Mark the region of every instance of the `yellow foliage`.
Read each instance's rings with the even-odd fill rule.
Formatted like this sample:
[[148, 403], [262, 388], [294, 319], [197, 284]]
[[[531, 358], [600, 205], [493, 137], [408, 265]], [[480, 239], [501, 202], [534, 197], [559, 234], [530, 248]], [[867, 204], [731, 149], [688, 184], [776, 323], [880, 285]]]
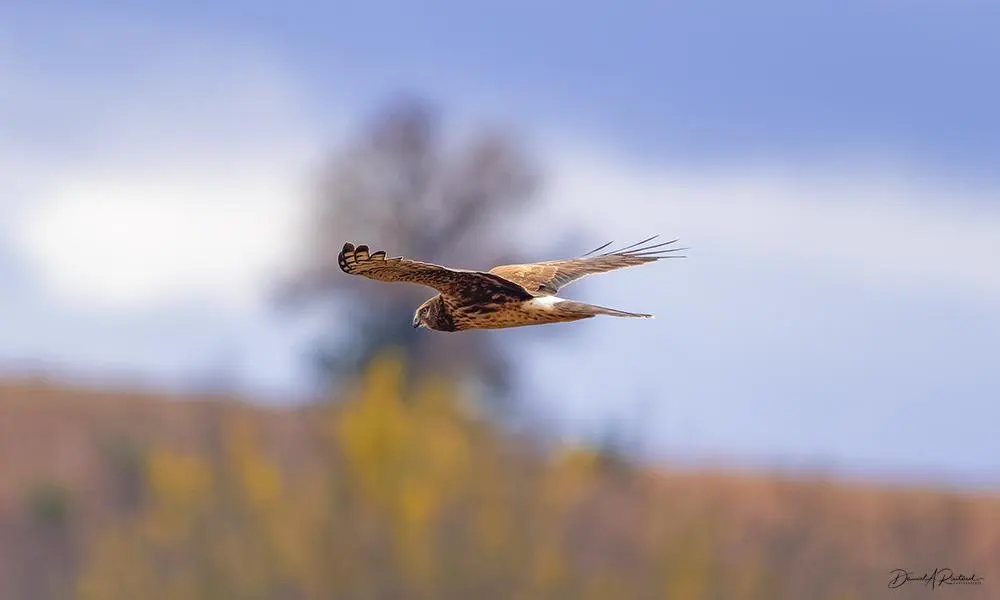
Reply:
[[407, 422], [401, 396], [402, 390], [403, 364], [398, 356], [390, 354], [377, 358], [370, 367], [365, 379], [364, 391], [360, 399], [349, 404], [340, 415], [338, 435], [351, 483], [357, 485], [365, 500], [375, 505], [385, 506], [386, 499], [392, 495], [393, 477], [397, 476], [406, 457], [404, 444]]
[[249, 505], [255, 509], [263, 510], [281, 501], [282, 477], [278, 467], [262, 453], [258, 447], [251, 424], [244, 417], [229, 424], [225, 438], [228, 460], [233, 467]]
[[192, 506], [202, 501], [210, 487], [212, 479], [210, 470], [204, 460], [195, 455], [179, 453], [163, 450], [153, 452], [149, 458], [146, 474], [152, 495], [163, 503], [179, 508]]
[[149, 586], [153, 579], [152, 566], [138, 550], [134, 539], [125, 531], [114, 531], [107, 534], [96, 541], [93, 546], [88, 566], [81, 571], [76, 583], [76, 592], [78, 600], [98, 600], [136, 598], [148, 598], [152, 600], [156, 598]]
[[196, 517], [210, 499], [212, 476], [209, 466], [202, 458], [192, 454], [184, 454], [166, 450], [158, 450], [151, 453], [147, 461], [146, 476], [152, 501], [146, 508], [147, 518], [136, 523], [137, 531], [150, 543], [167, 545], [189, 537]]
[[[246, 600], [295, 600], [403, 598], [421, 600], [535, 598], [539, 599], [718, 598], [775, 600], [808, 597], [823, 600], [850, 589], [863, 598], [868, 579], [831, 578], [833, 588], [785, 591], [786, 574], [802, 568], [804, 538], [797, 529], [767, 543], [749, 535], [745, 508], [727, 496], [709, 503], [697, 485], [693, 496], [658, 482], [652, 492], [624, 475], [606, 476], [598, 452], [578, 446], [548, 456], [514, 452], [510, 440], [463, 411], [455, 385], [443, 379], [425, 379], [408, 388], [400, 354], [391, 352], [376, 358], [340, 404], [312, 412], [297, 434], [309, 442], [310, 453], [281, 454], [289, 449], [262, 443], [263, 423], [237, 411], [226, 416], [209, 444], [183, 452], [155, 446], [146, 458], [141, 506], [104, 524], [86, 547], [76, 584], [78, 600], [213, 600], [219, 598]], [[974, 539], [1000, 543], [996, 527]]]

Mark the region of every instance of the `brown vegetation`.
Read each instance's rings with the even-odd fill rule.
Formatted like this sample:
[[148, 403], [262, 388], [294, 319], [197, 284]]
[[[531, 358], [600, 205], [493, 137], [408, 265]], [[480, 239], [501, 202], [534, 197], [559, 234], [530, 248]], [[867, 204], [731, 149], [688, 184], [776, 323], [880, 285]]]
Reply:
[[[889, 489], [751, 475], [682, 473], [623, 465], [582, 447], [542, 451], [525, 440], [513, 439], [463, 410], [460, 395], [446, 379], [426, 379], [409, 391], [403, 386], [403, 360], [384, 354], [335, 403], [296, 409], [266, 409], [223, 398], [186, 399], [60, 388], [22, 382], [0, 386], [0, 598], [108, 600], [160, 599], [545, 598], [832, 599], [936, 596], [968, 599], [997, 597], [1000, 584], [1000, 499], [934, 491]], [[980, 575], [984, 583], [933, 591], [916, 583], [888, 591], [890, 569], [930, 570], [940, 566]]]

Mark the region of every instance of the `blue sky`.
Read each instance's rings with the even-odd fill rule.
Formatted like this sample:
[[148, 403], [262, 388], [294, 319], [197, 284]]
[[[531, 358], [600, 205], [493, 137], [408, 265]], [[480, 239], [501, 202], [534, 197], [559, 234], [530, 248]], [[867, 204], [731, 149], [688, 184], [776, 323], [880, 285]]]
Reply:
[[1000, 417], [1000, 194], [1000, 85], [994, 76], [1000, 54], [1000, 8], [983, 2], [631, 3], [627, 12], [587, 3], [346, 3], [175, 3], [158, 13], [100, 0], [80, 9], [46, 3], [0, 8], [0, 232], [1, 362], [11, 371], [42, 364], [84, 377], [134, 377], [166, 386], [219, 369], [235, 374], [246, 391], [271, 399], [303, 390], [308, 377], [301, 358], [315, 322], [277, 317], [263, 305], [266, 287], [295, 261], [310, 169], [376, 102], [401, 89], [424, 92], [440, 103], [458, 129], [484, 119], [507, 122], [526, 134], [549, 175], [525, 236], [544, 234], [555, 223], [585, 230], [598, 243], [664, 233], [692, 245], [691, 258], [586, 281], [572, 293], [601, 304], [657, 313], [655, 322], [598, 321], [580, 324], [572, 338], [530, 339], [524, 374], [538, 406], [568, 436], [597, 432], [609, 422], [638, 421], [649, 453], [763, 465], [805, 465], [994, 482], [1000, 481], [1000, 442], [993, 425]]

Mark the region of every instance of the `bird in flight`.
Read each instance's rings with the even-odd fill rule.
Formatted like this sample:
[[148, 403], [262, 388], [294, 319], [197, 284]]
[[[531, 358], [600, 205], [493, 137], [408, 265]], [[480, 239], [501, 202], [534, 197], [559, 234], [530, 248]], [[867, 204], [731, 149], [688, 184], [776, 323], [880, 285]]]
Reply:
[[598, 254], [613, 242], [607, 243], [578, 258], [533, 263], [495, 266], [488, 271], [456, 269], [399, 257], [387, 257], [385, 251], [370, 252], [369, 246], [346, 243], [338, 256], [339, 267], [346, 273], [380, 281], [420, 284], [434, 289], [439, 293], [418, 307], [413, 317], [412, 326], [449, 332], [476, 329], [495, 329], [574, 321], [601, 315], [624, 317], [652, 318], [650, 314], [628, 312], [561, 298], [556, 295], [562, 287], [586, 276], [639, 265], [665, 258], [684, 258], [672, 253], [684, 248], [667, 247], [678, 240], [650, 244], [658, 235], [621, 249]]

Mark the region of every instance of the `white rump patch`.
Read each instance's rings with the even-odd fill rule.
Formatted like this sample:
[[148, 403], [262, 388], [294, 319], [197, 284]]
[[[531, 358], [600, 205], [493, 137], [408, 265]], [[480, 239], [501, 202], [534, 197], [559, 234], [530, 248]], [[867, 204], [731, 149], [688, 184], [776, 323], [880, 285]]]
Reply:
[[555, 296], [542, 296], [540, 297], [536, 297], [529, 301], [530, 304], [538, 308], [545, 310], [550, 310], [558, 303], [565, 301], [566, 300]]

